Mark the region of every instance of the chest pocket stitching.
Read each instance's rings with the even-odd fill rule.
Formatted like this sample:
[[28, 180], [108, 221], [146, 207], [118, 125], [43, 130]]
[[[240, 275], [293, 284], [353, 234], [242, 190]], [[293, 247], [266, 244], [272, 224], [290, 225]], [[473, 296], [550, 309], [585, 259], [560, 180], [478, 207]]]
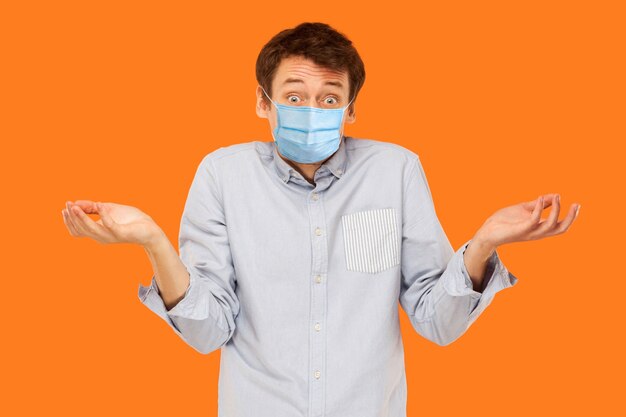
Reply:
[[400, 264], [398, 234], [396, 219], [396, 210], [392, 208], [378, 209], [366, 210], [348, 214], [342, 216], [342, 225], [346, 264], [347, 270], [374, 274], [380, 272]]

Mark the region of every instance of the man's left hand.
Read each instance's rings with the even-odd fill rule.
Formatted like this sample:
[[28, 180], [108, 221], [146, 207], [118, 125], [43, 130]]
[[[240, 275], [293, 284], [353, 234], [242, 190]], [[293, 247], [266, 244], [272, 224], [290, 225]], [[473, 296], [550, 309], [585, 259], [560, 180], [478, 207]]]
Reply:
[[[489, 217], [476, 233], [475, 238], [491, 248], [495, 248], [502, 244], [520, 241], [536, 240], [560, 234], [567, 231], [577, 216], [580, 204], [572, 204], [567, 215], [562, 221], [558, 221], [560, 207], [559, 196], [556, 192], [541, 196], [537, 199], [502, 208]], [[542, 220], [541, 215], [544, 208], [553, 206], [547, 219]]]

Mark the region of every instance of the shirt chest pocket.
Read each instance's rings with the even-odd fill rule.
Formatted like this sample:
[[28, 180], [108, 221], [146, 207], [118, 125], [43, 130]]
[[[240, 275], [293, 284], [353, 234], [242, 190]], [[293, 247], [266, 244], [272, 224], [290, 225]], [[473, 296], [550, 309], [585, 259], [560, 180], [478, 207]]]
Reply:
[[383, 208], [356, 212], [343, 215], [341, 219], [344, 242], [346, 264], [347, 270], [375, 274], [400, 264], [399, 249], [398, 228], [396, 220], [396, 208]]

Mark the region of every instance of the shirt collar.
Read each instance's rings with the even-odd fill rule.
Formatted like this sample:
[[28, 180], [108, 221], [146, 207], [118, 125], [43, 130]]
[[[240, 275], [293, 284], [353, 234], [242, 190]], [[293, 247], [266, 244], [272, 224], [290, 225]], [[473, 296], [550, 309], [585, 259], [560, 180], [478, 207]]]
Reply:
[[[339, 178], [345, 173], [347, 162], [346, 147], [345, 143], [348, 137], [347, 136], [343, 136], [338, 150], [327, 159], [317, 170], [321, 170], [326, 166], [332, 174]], [[279, 153], [275, 142], [271, 142], [273, 149], [274, 165], [279, 176], [286, 184], [295, 172], [295, 169], [288, 164], [285, 160], [283, 160]]]

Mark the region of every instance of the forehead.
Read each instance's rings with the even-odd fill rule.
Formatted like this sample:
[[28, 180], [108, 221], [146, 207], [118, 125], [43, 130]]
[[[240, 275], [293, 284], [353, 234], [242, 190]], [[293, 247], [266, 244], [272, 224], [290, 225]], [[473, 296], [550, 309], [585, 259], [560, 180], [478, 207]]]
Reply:
[[[275, 87], [280, 88], [290, 86], [304, 85], [319, 86], [329, 85], [341, 89], [348, 90], [348, 75], [347, 71], [338, 71], [323, 67], [318, 65], [311, 60], [303, 57], [297, 57], [293, 56], [282, 59], [276, 71], [273, 83]], [[302, 82], [295, 82], [292, 80], [302, 80]]]

